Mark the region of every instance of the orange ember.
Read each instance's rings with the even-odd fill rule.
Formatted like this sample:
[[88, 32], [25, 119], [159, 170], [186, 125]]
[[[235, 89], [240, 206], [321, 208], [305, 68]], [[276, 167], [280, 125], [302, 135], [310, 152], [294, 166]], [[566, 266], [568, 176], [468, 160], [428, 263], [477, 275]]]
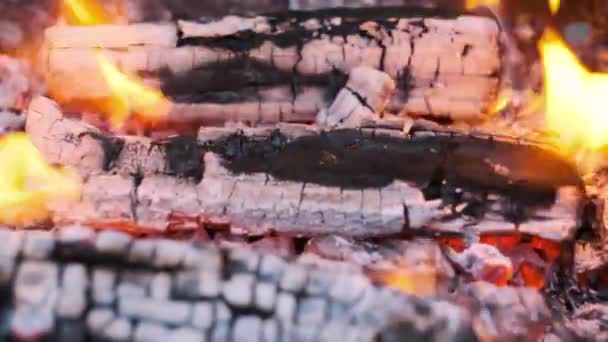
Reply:
[[401, 269], [379, 274], [371, 274], [371, 278], [376, 278], [385, 285], [405, 293], [420, 296], [431, 296], [435, 294], [437, 286], [437, 274], [433, 271], [430, 270], [426, 272], [415, 272], [405, 269]]
[[78, 199], [80, 195], [80, 180], [76, 173], [69, 169], [50, 166], [24, 133], [15, 133], [0, 138], [0, 186], [0, 223], [15, 226], [27, 226], [42, 222], [48, 219], [50, 214], [50, 208], [55, 203]]
[[464, 251], [465, 247], [464, 239], [460, 237], [438, 237], [434, 239], [440, 244], [448, 246], [454, 250], [460, 253], [460, 252]]
[[520, 273], [523, 280], [526, 286], [531, 287], [536, 289], [540, 289], [544, 288], [545, 284], [545, 274], [543, 271], [538, 269], [532, 265], [525, 262], [520, 265]]
[[533, 237], [531, 243], [532, 247], [540, 252], [545, 260], [549, 262], [553, 262], [559, 257], [561, 250], [560, 244], [555, 242], [536, 237]]
[[521, 238], [520, 234], [514, 234], [510, 235], [482, 235], [479, 242], [495, 246], [501, 251], [504, 252], [509, 251], [513, 249], [520, 244]]

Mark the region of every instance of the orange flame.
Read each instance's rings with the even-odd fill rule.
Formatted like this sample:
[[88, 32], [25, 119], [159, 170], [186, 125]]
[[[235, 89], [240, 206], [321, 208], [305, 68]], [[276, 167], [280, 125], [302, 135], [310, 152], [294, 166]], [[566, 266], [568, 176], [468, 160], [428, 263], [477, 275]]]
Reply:
[[66, 168], [53, 167], [47, 164], [44, 158], [24, 133], [14, 133], [0, 138], [0, 185], [0, 223], [15, 226], [26, 226], [42, 222], [50, 217], [50, 209], [55, 203], [78, 199], [80, 195], [81, 184], [78, 175], [70, 169]]
[[64, 0], [63, 14], [67, 22], [72, 25], [79, 25], [83, 26], [109, 24], [112, 23], [112, 19], [100, 5], [93, 2], [89, 2], [80, 0]]
[[598, 150], [608, 143], [608, 116], [605, 112], [608, 102], [607, 98], [608, 90], [608, 74], [594, 73], [587, 70], [555, 31], [547, 29], [539, 43], [539, 48], [542, 58], [544, 68], [546, 119], [547, 128], [559, 136], [557, 143], [566, 153], [571, 155], [576, 152]]
[[502, 0], [466, 0], [465, 4], [465, 8], [468, 9], [473, 9], [482, 6], [492, 7], [496, 7], [500, 5], [501, 1]]
[[[108, 120], [114, 128], [121, 128], [131, 115], [135, 114], [146, 122], [153, 122], [168, 114], [172, 106], [161, 91], [144, 85], [142, 80], [132, 75], [127, 75], [121, 71], [109, 57], [105, 56], [102, 52], [98, 52], [96, 56], [97, 64], [110, 93], [110, 99], [109, 104], [103, 103], [100, 110], [108, 116]], [[112, 23], [110, 16], [97, 4], [91, 1], [79, 0], [64, 0], [66, 19], [71, 25], [95, 25]]]
[[549, 7], [552, 14], [554, 14], [558, 12], [560, 7], [560, 0], [548, 0], [549, 2]]
[[150, 121], [155, 121], [169, 113], [171, 106], [170, 102], [166, 99], [161, 91], [143, 85], [141, 80], [134, 77], [130, 77], [120, 71], [112, 62], [108, 57], [99, 52], [96, 56], [97, 62], [112, 95], [111, 107], [109, 121], [112, 126], [119, 128], [125, 123], [131, 113], [136, 113], [144, 119]]

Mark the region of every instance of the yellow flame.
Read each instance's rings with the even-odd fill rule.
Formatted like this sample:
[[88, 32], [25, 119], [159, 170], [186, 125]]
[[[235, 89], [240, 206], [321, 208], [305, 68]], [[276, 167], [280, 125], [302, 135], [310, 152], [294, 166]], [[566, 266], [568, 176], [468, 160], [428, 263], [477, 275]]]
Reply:
[[[113, 61], [99, 51], [96, 55], [97, 63], [110, 92], [110, 99], [109, 104], [103, 103], [101, 110], [108, 116], [108, 120], [114, 128], [121, 128], [133, 113], [145, 121], [152, 122], [156, 121], [163, 116], [169, 113], [171, 106], [161, 91], [144, 85], [142, 80], [124, 73], [115, 65]], [[99, 5], [92, 1], [80, 0], [64, 0], [67, 11], [71, 16], [67, 16], [69, 23], [76, 25], [97, 25], [111, 22], [110, 17]]]
[[560, 0], [548, 0], [549, 2], [549, 7], [552, 14], [554, 14], [558, 12], [560, 7]]
[[472, 9], [476, 8], [480, 6], [496, 7], [501, 4], [501, 0], [466, 0], [465, 4], [465, 8], [468, 9]]
[[78, 175], [70, 169], [50, 166], [24, 133], [14, 133], [0, 138], [0, 196], [0, 223], [15, 226], [26, 226], [41, 222], [49, 218], [50, 208], [54, 203], [78, 199], [80, 195], [81, 184]]
[[65, 4], [63, 13], [68, 24], [75, 25], [80, 25], [84, 26], [89, 25], [98, 25], [111, 23], [112, 21], [110, 17], [101, 6], [93, 2], [81, 0], [64, 0], [64, 4]]
[[109, 121], [111, 125], [118, 128], [122, 126], [129, 117], [131, 113], [136, 113], [143, 118], [147, 120], [154, 121], [169, 113], [171, 105], [161, 91], [143, 85], [141, 80], [134, 77], [130, 77], [121, 72], [112, 62], [109, 58], [99, 51], [96, 56], [98, 64], [106, 82], [112, 95], [112, 109], [110, 113]]
[[545, 90], [545, 104], [547, 128], [559, 136], [558, 145], [569, 154], [586, 150], [597, 150], [608, 143], [608, 85], [608, 74], [598, 73], [593, 73], [586, 69], [557, 33], [548, 28], [539, 42], [539, 48], [542, 58], [544, 68]]

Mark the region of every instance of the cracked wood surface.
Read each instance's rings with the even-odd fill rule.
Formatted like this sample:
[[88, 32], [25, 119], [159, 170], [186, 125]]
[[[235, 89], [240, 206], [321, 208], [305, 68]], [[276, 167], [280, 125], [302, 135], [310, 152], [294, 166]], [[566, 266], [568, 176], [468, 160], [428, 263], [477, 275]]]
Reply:
[[228, 249], [211, 245], [152, 238], [134, 238], [126, 233], [108, 230], [97, 232], [87, 226], [64, 226], [52, 231], [14, 231], [0, 228], [0, 239], [4, 244], [0, 254], [0, 314], [3, 320], [0, 336], [3, 340], [23, 340], [42, 339], [56, 341], [253, 341], [367, 341], [390, 325], [401, 324], [409, 327], [407, 337], [417, 336], [432, 341], [460, 341], [464, 337], [475, 338], [467, 313], [447, 302], [416, 298], [371, 282], [359, 267], [342, 263], [302, 257], [292, 262], [270, 254], [262, 254], [243, 247]]
[[[175, 103], [206, 107], [194, 110], [197, 115], [205, 116], [205, 109], [215, 106], [231, 115], [245, 115], [259, 111], [261, 106], [279, 107], [281, 113], [291, 113], [296, 119], [285, 117], [284, 121], [310, 121], [321, 107], [327, 107], [352, 69], [359, 66], [369, 66], [385, 72], [396, 81], [398, 90], [389, 103], [388, 111], [422, 115], [446, 116], [455, 119], [480, 119], [493, 102], [499, 83], [500, 58], [498, 38], [500, 32], [497, 23], [491, 18], [470, 15], [446, 14], [435, 10], [378, 9], [330, 10], [290, 13], [273, 17], [228, 17], [206, 22], [182, 21], [172, 24], [143, 24], [83, 27], [55, 26], [46, 31], [46, 64], [49, 85], [54, 97], [65, 102], [105, 98], [110, 94], [97, 65], [95, 56], [98, 46], [125, 71], [139, 73], [160, 84], [162, 89]], [[297, 99], [303, 95], [314, 105], [298, 109]]]
[[[409, 138], [399, 131], [377, 130], [343, 130], [323, 132], [312, 126], [284, 124], [262, 128], [240, 130], [235, 128], [202, 128], [197, 136], [180, 136], [161, 141], [143, 137], [113, 136], [81, 121], [65, 117], [52, 100], [37, 98], [31, 106], [26, 127], [27, 133], [49, 162], [76, 167], [85, 178], [82, 201], [64, 209], [56, 207], [55, 222], [128, 222], [161, 230], [175, 224], [175, 213], [188, 218], [191, 224], [227, 224], [234, 233], [252, 235], [273, 231], [306, 236], [334, 233], [358, 237], [381, 236], [411, 232], [463, 235], [524, 233], [558, 241], [572, 238], [578, 227], [584, 198], [581, 182], [573, 168], [555, 154], [535, 146], [475, 137], [419, 133]], [[538, 174], [539, 168], [552, 169], [551, 173]]]

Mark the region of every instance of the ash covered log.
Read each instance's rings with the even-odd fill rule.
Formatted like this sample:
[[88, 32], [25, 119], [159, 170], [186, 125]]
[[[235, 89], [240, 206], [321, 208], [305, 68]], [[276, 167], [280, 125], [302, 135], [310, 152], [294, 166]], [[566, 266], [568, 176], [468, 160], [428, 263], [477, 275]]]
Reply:
[[133, 239], [129, 234], [113, 231], [96, 232], [84, 226], [71, 226], [52, 231], [18, 231], [0, 230], [0, 238], [4, 243], [0, 256], [0, 312], [4, 322], [0, 331], [0, 338], [19, 340], [46, 339], [56, 341], [102, 340], [107, 341], [155, 340], [184, 341], [276, 341], [302, 340], [335, 341], [367, 341], [387, 326], [398, 323], [411, 326], [406, 336], [419, 336], [431, 341], [456, 341], [460, 337], [474, 337], [467, 313], [446, 302], [417, 299], [384, 287], [373, 285], [358, 267], [326, 261], [287, 261], [279, 257], [243, 249], [219, 249], [209, 245], [198, 245], [161, 239]]
[[546, 325], [551, 322], [552, 316], [543, 297], [539, 292], [532, 288], [507, 286], [499, 287], [487, 282], [475, 282], [464, 286], [454, 293], [454, 301], [476, 313], [475, 330], [481, 340], [528, 341], [539, 341], [545, 330]]
[[[174, 24], [137, 24], [125, 26], [104, 26], [82, 27], [56, 26], [47, 31], [47, 77], [54, 96], [64, 102], [98, 99], [109, 96], [109, 92], [97, 65], [95, 54], [100, 46], [124, 71], [140, 73], [151, 79], [159, 81], [164, 92], [176, 103], [194, 105], [195, 111], [201, 113], [213, 106], [219, 106], [229, 113], [257, 110], [259, 106], [274, 104], [282, 108], [281, 113], [291, 113], [301, 120], [312, 121], [320, 108], [328, 105], [352, 69], [358, 66], [369, 66], [385, 72], [397, 82], [397, 91], [387, 110], [422, 115], [446, 116], [455, 119], [480, 119], [494, 99], [499, 82], [500, 57], [498, 44], [499, 28], [492, 18], [427, 9], [389, 8], [349, 9], [296, 12], [270, 17], [226, 17], [208, 22], [180, 21]], [[297, 108], [298, 98], [303, 96], [314, 106]]]
[[[143, 137], [113, 136], [79, 120], [65, 117], [53, 101], [40, 97], [31, 104], [26, 129], [29, 136], [50, 162], [76, 167], [85, 178], [83, 198], [79, 205], [55, 212], [56, 221], [123, 221], [165, 230], [175, 212], [200, 223], [229, 224], [234, 233], [254, 235], [273, 230], [295, 234], [311, 235], [334, 233], [353, 236], [380, 236], [407, 232], [441, 234], [459, 237], [480, 234], [528, 234], [559, 242], [573, 237], [580, 223], [584, 191], [575, 169], [554, 153], [536, 146], [496, 139], [424, 132], [406, 136], [400, 131], [370, 129], [323, 132], [309, 126], [280, 124], [272, 127], [239, 130], [235, 128], [202, 128], [197, 136], [180, 136], [160, 141]], [[552, 173], [539, 173], [538, 169], [551, 169]]]
[[[370, 276], [383, 282], [401, 283], [401, 290], [425, 297], [441, 296], [449, 293], [455, 283], [456, 275], [454, 270], [442, 252], [439, 244], [429, 239], [415, 239], [410, 241], [397, 239], [383, 239], [379, 241], [364, 241], [333, 235], [329, 235], [311, 238], [308, 242], [304, 252], [320, 256], [325, 259], [344, 261], [364, 267]], [[416, 278], [415, 282], [408, 281]]]

